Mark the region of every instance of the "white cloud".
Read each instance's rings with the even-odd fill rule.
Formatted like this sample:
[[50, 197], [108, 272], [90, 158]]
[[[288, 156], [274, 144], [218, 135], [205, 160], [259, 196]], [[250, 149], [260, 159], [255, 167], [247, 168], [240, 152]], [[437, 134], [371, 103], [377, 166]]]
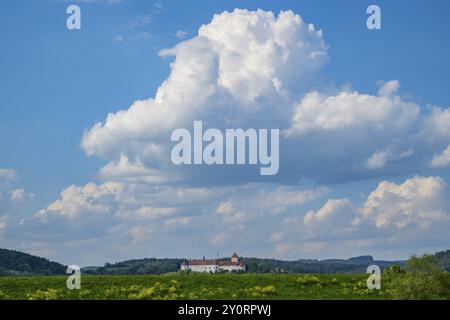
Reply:
[[99, 170], [99, 175], [101, 179], [108, 180], [134, 182], [140, 182], [154, 184], [173, 182], [177, 181], [177, 177], [167, 172], [162, 172], [158, 170], [145, 167], [139, 159], [135, 160], [134, 162], [130, 162], [126, 156], [122, 155], [119, 160], [110, 162]]
[[151, 23], [158, 12], [158, 11], [151, 12], [147, 14], [137, 16], [129, 23], [128, 28], [132, 30], [140, 27], [144, 27]]
[[224, 222], [242, 226], [244, 223], [270, 215], [276, 215], [284, 213], [288, 209], [310, 202], [319, 198], [329, 191], [327, 188], [320, 188], [308, 190], [300, 190], [279, 186], [275, 190], [241, 189], [246, 191], [245, 195], [240, 193], [225, 201], [221, 202], [216, 209], [216, 213], [222, 217]]
[[431, 167], [436, 168], [445, 167], [450, 166], [450, 144], [441, 154], [437, 155], [435, 155], [430, 164]]
[[423, 140], [428, 144], [445, 143], [445, 146], [447, 146], [450, 139], [450, 108], [444, 109], [439, 107], [433, 106], [429, 114], [424, 119], [423, 123], [421, 123], [419, 133]]
[[374, 224], [378, 228], [386, 228], [393, 227], [397, 229], [401, 229], [413, 225], [421, 227], [427, 227], [431, 224], [441, 221], [450, 221], [449, 193], [446, 185], [442, 178], [436, 177], [416, 177], [408, 180], [401, 184], [397, 184], [385, 181], [381, 182], [376, 189], [370, 194], [361, 210], [361, 217], [355, 220], [355, 224], [359, 224], [361, 221], [368, 221]]
[[183, 30], [178, 30], [175, 34], [176, 37], [180, 39], [181, 39], [185, 38], [188, 34], [188, 32]]
[[10, 169], [0, 168], [0, 183], [8, 183], [13, 181], [17, 179], [17, 174], [15, 170], [14, 169]]
[[121, 223], [125, 221], [160, 220], [166, 219], [179, 211], [187, 210], [193, 206], [200, 207], [210, 205], [215, 202], [219, 203], [225, 195], [229, 196], [233, 191], [232, 187], [194, 188], [189, 188], [165, 186], [155, 186], [139, 183], [108, 181], [101, 184], [90, 182], [83, 186], [72, 185], [61, 192], [60, 198], [35, 214], [36, 218], [44, 221], [51, 217], [61, 217], [72, 221], [79, 218], [83, 219], [90, 216], [107, 215], [119, 219], [111, 223]]
[[367, 168], [371, 170], [382, 168], [384, 167], [391, 157], [391, 153], [388, 151], [381, 151], [373, 154], [367, 161]]
[[415, 122], [421, 109], [415, 104], [402, 101], [400, 97], [396, 96], [392, 97], [386, 96], [373, 96], [356, 92], [342, 92], [334, 96], [328, 96], [315, 92], [311, 92], [304, 97], [297, 106], [293, 118], [293, 126], [286, 132], [290, 135], [304, 135], [313, 132], [326, 132], [335, 133], [344, 130], [350, 130], [355, 133], [361, 133], [366, 137], [370, 134], [375, 137], [377, 136], [397, 134], [405, 134]]
[[258, 207], [262, 210], [275, 213], [281, 213], [289, 207], [298, 205], [303, 204], [321, 197], [323, 195], [329, 191], [328, 189], [323, 187], [311, 190], [293, 190], [283, 186], [279, 186], [275, 191], [271, 192], [261, 192], [257, 195], [256, 195], [252, 201], [252, 205]]
[[13, 202], [17, 203], [27, 199], [33, 198], [35, 194], [25, 192], [24, 188], [19, 188], [15, 187], [16, 182], [18, 177], [17, 172], [13, 169], [8, 169], [0, 168], [0, 200], [5, 200], [7, 194], [10, 194], [9, 199]]
[[399, 152], [398, 154], [394, 153], [391, 149], [385, 149], [387, 150], [378, 151], [373, 154], [366, 162], [366, 167], [370, 170], [374, 170], [384, 168], [387, 164], [389, 162], [401, 160], [409, 158], [415, 154], [411, 149]]
[[24, 189], [22, 188], [18, 188], [20, 189], [16, 189], [11, 192], [11, 200], [15, 202], [19, 202], [24, 200], [27, 198], [33, 198], [34, 196], [34, 194], [30, 193], [26, 193]]
[[165, 227], [169, 227], [179, 225], [187, 225], [191, 224], [192, 218], [193, 217], [189, 217], [185, 216], [186, 217], [178, 217], [169, 219], [164, 222]]
[[140, 218], [147, 219], [156, 219], [169, 216], [176, 212], [178, 210], [175, 208], [158, 208], [146, 206], [145, 206], [140, 208], [140, 209], [136, 211], [136, 215]]
[[282, 12], [276, 18], [271, 12], [238, 10], [227, 12], [214, 16], [211, 23], [200, 28], [196, 37], [179, 43], [175, 48], [162, 51], [162, 56], [175, 55], [175, 60], [171, 65], [171, 72], [169, 77], [158, 89], [155, 97], [147, 100], [136, 101], [129, 109], [109, 114], [104, 123], [97, 123], [84, 133], [81, 145], [88, 155], [95, 155], [111, 159], [117, 159], [124, 155], [133, 161], [138, 157], [146, 166], [154, 166], [156, 162], [145, 150], [148, 145], [154, 145], [166, 152], [165, 162], [170, 159], [167, 152], [168, 133], [175, 128], [191, 125], [194, 119], [207, 119], [209, 124], [221, 127], [229, 123], [252, 121], [255, 113], [270, 112], [284, 117], [289, 116], [270, 108], [287, 108], [282, 102], [289, 98], [288, 89], [300, 92], [304, 89], [304, 85], [326, 61], [326, 47], [322, 39], [322, 33], [302, 21], [300, 17], [290, 11]]
[[[170, 133], [174, 128], [191, 128], [194, 120], [203, 120], [205, 126], [218, 128], [247, 127], [280, 128], [285, 134], [282, 141], [280, 174], [272, 178], [282, 181], [288, 179], [314, 178], [322, 182], [349, 180], [356, 176], [365, 177], [384, 174], [395, 165], [405, 164], [399, 168], [414, 174], [414, 168], [421, 167], [448, 143], [450, 136], [450, 120], [448, 110], [434, 106], [430, 113], [421, 112], [421, 106], [403, 99], [398, 93], [401, 83], [397, 80], [381, 82], [377, 96], [348, 90], [331, 94], [311, 90], [313, 79], [327, 60], [327, 46], [324, 42], [322, 33], [290, 11], [282, 12], [276, 17], [272, 12], [240, 10], [215, 15], [211, 22], [200, 27], [196, 36], [181, 42], [173, 48], [161, 51], [161, 56], [174, 56], [169, 77], [159, 86], [154, 97], [134, 102], [128, 109], [108, 114], [104, 122], [97, 123], [85, 131], [81, 144], [87, 155], [101, 157], [110, 161], [99, 173], [103, 180], [142, 182], [155, 184], [181, 182], [211, 183], [211, 171], [218, 168], [202, 168], [195, 172], [191, 166], [174, 167], [170, 160]], [[250, 169], [243, 175], [228, 168], [232, 174], [224, 174], [214, 181], [231, 180], [237, 175], [246, 182], [252, 181]]]
[[311, 225], [317, 222], [319, 223], [323, 221], [327, 220], [333, 217], [335, 217], [342, 220], [343, 217], [338, 215], [343, 212], [345, 213], [354, 211], [353, 207], [349, 200], [345, 199], [339, 199], [335, 200], [330, 198], [323, 207], [316, 212], [310, 211], [305, 215], [304, 220], [304, 225]]
[[113, 41], [119, 43], [123, 42], [124, 38], [125, 37], [121, 34], [117, 34], [119, 35], [114, 36]]
[[[381, 87], [379, 95], [375, 96], [354, 91], [344, 91], [331, 96], [314, 91], [305, 95], [296, 106], [293, 114], [292, 125], [284, 131], [291, 148], [297, 148], [300, 152], [281, 155], [281, 163], [297, 163], [297, 172], [305, 172], [305, 176], [314, 176], [319, 179], [340, 180], [350, 180], [356, 176], [363, 177], [371, 177], [395, 170], [399, 173], [415, 174], [417, 169], [429, 164], [433, 156], [447, 146], [450, 139], [450, 114], [448, 109], [432, 107], [430, 112], [422, 111], [419, 105], [406, 101], [400, 96], [395, 94], [400, 84], [396, 81], [389, 81]], [[376, 169], [376, 173], [370, 173]]]
[[220, 203], [216, 210], [216, 213], [219, 214], [222, 219], [222, 222], [230, 224], [233, 224], [240, 228], [242, 228], [242, 223], [243, 223], [247, 222], [250, 218], [250, 214], [247, 212], [243, 210], [239, 210], [235, 208], [235, 206], [233, 202], [231, 200]]
[[[126, 40], [140, 41], [147, 40], [153, 37], [152, 33], [144, 29], [149, 25], [162, 13], [163, 9], [163, 4], [157, 1], [153, 6], [147, 13], [138, 15], [131, 20], [127, 25], [121, 28], [118, 34], [113, 37], [113, 41], [117, 43], [122, 43]], [[122, 0], [108, 0], [114, 2], [118, 2]], [[101, 0], [94, 0], [99, 1]]]
[[120, 198], [124, 190], [124, 188], [122, 184], [114, 182], [106, 182], [100, 185], [89, 183], [82, 187], [72, 185], [65, 189], [61, 194], [61, 199], [54, 202], [47, 206], [47, 208], [40, 210], [36, 215], [37, 218], [44, 219], [52, 215], [62, 216], [69, 219], [73, 219], [82, 214], [99, 214], [112, 213], [114, 208], [113, 204]]
[[227, 202], [223, 202], [217, 207], [216, 212], [219, 214], [228, 215], [233, 213], [234, 211], [235, 213], [235, 209], [232, 202], [230, 201], [225, 201]]
[[[400, 81], [394, 80], [383, 83], [375, 95], [348, 90], [332, 93], [312, 89], [313, 80], [327, 60], [327, 49], [322, 33], [290, 11], [282, 12], [276, 17], [272, 12], [236, 10], [215, 15], [212, 21], [199, 29], [198, 34], [171, 49], [161, 51], [161, 57], [173, 56], [170, 74], [151, 98], [134, 102], [129, 108], [107, 115], [105, 121], [97, 123], [85, 131], [80, 144], [88, 156], [100, 156], [108, 162], [99, 170], [100, 184], [89, 183], [84, 186], [71, 186], [62, 192], [60, 198], [37, 213], [36, 217], [45, 220], [54, 217], [69, 219], [70, 228], [74, 226], [78, 218], [106, 215], [111, 219], [103, 231], [114, 236], [124, 233], [134, 241], [151, 242], [169, 238], [176, 229], [176, 240], [158, 244], [161, 249], [185, 236], [186, 247], [193, 247], [200, 242], [214, 246], [236, 243], [247, 246], [272, 245], [277, 254], [317, 252], [323, 250], [346, 250], [359, 246], [364, 249], [381, 244], [398, 243], [430, 234], [431, 230], [441, 237], [446, 237], [437, 227], [445, 228], [448, 215], [448, 193], [442, 178], [413, 178], [401, 184], [384, 181], [374, 190], [363, 204], [354, 204], [341, 194], [329, 200], [319, 209], [309, 210], [312, 203], [331, 191], [325, 188], [307, 189], [281, 186], [277, 183], [305, 181], [305, 177], [320, 182], [325, 178], [339, 182], [385, 174], [393, 165], [404, 164], [395, 168], [397, 173], [409, 173], [425, 163], [438, 168], [450, 142], [450, 110], [432, 106], [427, 110], [399, 95]], [[188, 174], [170, 164], [170, 131], [180, 127], [191, 128], [193, 120], [203, 120], [208, 127], [224, 128], [228, 127], [279, 128], [284, 131], [279, 179], [269, 184], [251, 184], [245, 175], [212, 174], [193, 171]], [[145, 27], [151, 20], [142, 16], [130, 29]], [[0, 180], [7, 172], [0, 168]]]
[[382, 84], [379, 89], [378, 94], [380, 96], [384, 96], [388, 97], [393, 95], [394, 94], [399, 90], [400, 86], [400, 82], [397, 80], [392, 80]]
[[[420, 252], [436, 245], [441, 248], [449, 241], [448, 230], [450, 226], [450, 191], [441, 177], [416, 177], [399, 184], [386, 181], [382, 181], [360, 206], [347, 199], [330, 199], [316, 211], [310, 210], [304, 216], [290, 213], [282, 221], [282, 225], [277, 225], [278, 230], [273, 237], [269, 236], [276, 244], [282, 239], [283, 248], [288, 248], [285, 254], [311, 254], [315, 257], [320, 254], [330, 257], [339, 255], [348, 257], [348, 252], [366, 254], [398, 255], [400, 250], [405, 257], [412, 251]], [[277, 247], [273, 248], [277, 253]], [[306, 242], [311, 245], [305, 246]]]

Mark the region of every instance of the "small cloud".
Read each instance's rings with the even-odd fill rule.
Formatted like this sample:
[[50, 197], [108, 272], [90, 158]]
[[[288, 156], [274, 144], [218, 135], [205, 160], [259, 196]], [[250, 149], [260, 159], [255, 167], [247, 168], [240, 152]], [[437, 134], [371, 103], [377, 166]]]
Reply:
[[163, 5], [160, 3], [156, 3], [150, 11], [146, 14], [139, 15], [135, 17], [132, 21], [130, 21], [126, 28], [127, 29], [131, 31], [137, 28], [144, 27], [148, 25], [153, 22], [156, 17], [163, 11]]
[[124, 38], [121, 34], [117, 34], [119, 35], [116, 35], [113, 39], [114, 42], [119, 43], [123, 42]]
[[315, 223], [319, 223], [334, 217], [341, 218], [347, 213], [354, 212], [353, 206], [348, 199], [329, 199], [322, 208], [315, 212], [311, 210], [304, 217], [304, 224], [309, 226]]
[[145, 206], [140, 208], [140, 209], [136, 211], [136, 215], [140, 218], [145, 219], [157, 219], [163, 217], [169, 216], [176, 212], [176, 208], [158, 208], [146, 206]]
[[20, 188], [19, 189], [13, 190], [11, 193], [11, 200], [15, 202], [19, 202], [24, 200], [27, 198], [33, 198], [35, 194], [31, 193], [26, 193], [24, 189]]
[[390, 160], [391, 154], [389, 151], [380, 151], [382, 152], [377, 152], [375, 153], [367, 160], [366, 165], [367, 169], [372, 170], [379, 169], [385, 167], [386, 163]]
[[117, 43], [122, 43], [125, 39], [138, 40], [146, 40], [153, 37], [151, 33], [147, 31], [140, 31], [153, 22], [156, 17], [163, 11], [163, 4], [158, 2], [153, 5], [153, 6], [149, 12], [145, 14], [141, 14], [133, 18], [130, 22], [120, 29], [118, 34], [112, 40]]
[[172, 226], [181, 225], [187, 225], [191, 224], [192, 217], [185, 217], [180, 217], [174, 218], [167, 220], [164, 224], [164, 226], [168, 227]]
[[440, 168], [450, 166], [450, 144], [441, 154], [437, 155], [435, 155], [430, 164], [431, 167], [434, 168]]
[[128, 37], [126, 39], [125, 36], [121, 34], [116, 35], [113, 39], [113, 41], [117, 43], [122, 43], [126, 41], [124, 40], [133, 41], [144, 41], [149, 39], [153, 37], [153, 35], [149, 32], [145, 32], [140, 32], [130, 35], [126, 36]]
[[400, 87], [400, 82], [397, 80], [390, 80], [392, 81], [383, 82], [379, 83], [381, 84], [379, 89], [378, 92], [379, 96], [384, 96], [388, 97], [391, 96], [397, 92]]
[[11, 182], [17, 179], [17, 174], [15, 170], [13, 169], [8, 169], [0, 168], [0, 182]]
[[183, 30], [178, 30], [175, 34], [176, 37], [180, 39], [181, 39], [185, 38], [188, 34], [188, 32]]
[[140, 15], [136, 17], [129, 23], [128, 28], [131, 30], [133, 30], [137, 28], [146, 26], [152, 22], [155, 16], [155, 13], [151, 12], [151, 13], [144, 15]]
[[14, 201], [21, 201], [23, 200], [25, 196], [25, 192], [24, 189], [17, 189], [13, 191], [12, 190], [11, 196], [11, 200]]

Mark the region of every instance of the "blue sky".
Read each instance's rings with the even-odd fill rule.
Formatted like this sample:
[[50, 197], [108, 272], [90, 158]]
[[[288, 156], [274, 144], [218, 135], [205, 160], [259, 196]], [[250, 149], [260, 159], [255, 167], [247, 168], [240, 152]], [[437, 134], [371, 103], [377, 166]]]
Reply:
[[[431, 161], [441, 154], [445, 160], [450, 131], [445, 112], [450, 103], [449, 26], [450, 4], [446, 1], [375, 1], [382, 9], [382, 30], [371, 31], [366, 28], [366, 8], [373, 1], [149, 1], [129, 0], [115, 1], [19, 1], [0, 2], [0, 34], [2, 41], [0, 61], [0, 168], [4, 168], [0, 202], [0, 246], [41, 254], [69, 263], [89, 264], [145, 256], [200, 256], [237, 250], [243, 255], [270, 256], [289, 259], [303, 257], [345, 257], [368, 253], [380, 258], [404, 258], [411, 254], [447, 248], [450, 239], [444, 234], [449, 225], [447, 185], [450, 177], [446, 161], [430, 166]], [[209, 24], [215, 15], [236, 8], [270, 11], [277, 17], [280, 10], [291, 10], [323, 32], [324, 47], [311, 43], [326, 53], [327, 59], [312, 68], [310, 81], [300, 79], [294, 92], [300, 123], [292, 123], [300, 140], [286, 142], [278, 178], [265, 180], [248, 172], [204, 169], [180, 171], [161, 163], [160, 159], [130, 150], [134, 137], [128, 132], [113, 131], [125, 141], [107, 146], [108, 141], [91, 144], [93, 124], [105, 121], [108, 114], [128, 109], [134, 101], [153, 98], [158, 88], [171, 74], [172, 57], [161, 57], [160, 51], [196, 37], [201, 26]], [[386, 134], [372, 133], [353, 127], [331, 133], [331, 137], [342, 137], [342, 141], [330, 143], [336, 150], [327, 149], [328, 133], [316, 127], [305, 133], [302, 125], [314, 121], [315, 113], [306, 112], [300, 103], [312, 90], [326, 96], [338, 97], [356, 124], [377, 122]], [[334, 239], [321, 236], [313, 227], [307, 229], [305, 215], [329, 212], [325, 216], [340, 215], [340, 211], [355, 212], [348, 225], [361, 214], [367, 221], [341, 239], [342, 231]], [[346, 107], [355, 96], [345, 97], [338, 94], [353, 91], [375, 98], [366, 103], [376, 103], [379, 87], [398, 79], [400, 88], [392, 89], [385, 115], [374, 120], [369, 117], [358, 118]], [[177, 181], [135, 183], [136, 173], [101, 170], [109, 164], [127, 163], [141, 161], [144, 168], [158, 170], [158, 176], [179, 175]], [[99, 216], [88, 211], [102, 211], [82, 204], [66, 203], [59, 194], [71, 185], [81, 188], [91, 183], [98, 187], [111, 182], [99, 192], [115, 199], [91, 198], [88, 191], [72, 191], [90, 204], [99, 201], [108, 209]], [[82, 30], [67, 30], [65, 9], [76, 2], [82, 11]], [[291, 205], [277, 207], [247, 208], [263, 192]], [[404, 206], [404, 194], [429, 184], [435, 194]], [[396, 185], [383, 194], [393, 193], [400, 199], [380, 199], [375, 205], [369, 195], [379, 189], [384, 180]], [[192, 201], [163, 199], [155, 196], [165, 188], [164, 195], [197, 192]], [[150, 134], [151, 128], [142, 128], [147, 143], [164, 140], [164, 130]], [[369, 171], [358, 168], [371, 154], [382, 161]], [[320, 230], [347, 229], [332, 220]], [[140, 220], [134, 217], [145, 208], [153, 218]], [[293, 227], [295, 218], [304, 224], [291, 230], [282, 223], [285, 219]], [[387, 211], [393, 224], [378, 225]], [[415, 124], [403, 124], [391, 123], [393, 116]], [[411, 115], [408, 103], [418, 107], [419, 116]], [[13, 191], [24, 189], [17, 202], [12, 200]], [[304, 70], [293, 70], [289, 77], [302, 77]], [[174, 245], [185, 236], [189, 239], [184, 247]], [[322, 99], [320, 113], [332, 108]], [[266, 211], [281, 211], [277, 216], [264, 216]], [[45, 219], [35, 218], [39, 210], [45, 210]], [[331, 245], [337, 239], [343, 243], [340, 250]], [[263, 124], [270, 120], [270, 113], [262, 113]], [[129, 207], [125, 204], [127, 197], [138, 201]], [[376, 214], [368, 209], [369, 204], [380, 207]], [[92, 245], [97, 246], [97, 254], [85, 251]], [[274, 239], [262, 245], [258, 237]], [[430, 105], [440, 108], [434, 118]], [[255, 117], [240, 123], [257, 124]], [[58, 210], [47, 207], [60, 200]], [[407, 222], [396, 216], [407, 212]], [[352, 141], [357, 134], [367, 141]], [[302, 57], [292, 57], [302, 67]], [[115, 232], [123, 236], [113, 241]], [[406, 244], [413, 237], [418, 243]], [[215, 190], [215, 194], [203, 194], [208, 190]], [[387, 244], [378, 238], [392, 239]], [[180, 50], [176, 55], [192, 53]], [[76, 216], [67, 218], [72, 209]], [[283, 112], [280, 122], [287, 121]], [[411, 198], [422, 198], [420, 192]], [[85, 131], [87, 144], [82, 144]], [[145, 169], [136, 175], [145, 176]]]

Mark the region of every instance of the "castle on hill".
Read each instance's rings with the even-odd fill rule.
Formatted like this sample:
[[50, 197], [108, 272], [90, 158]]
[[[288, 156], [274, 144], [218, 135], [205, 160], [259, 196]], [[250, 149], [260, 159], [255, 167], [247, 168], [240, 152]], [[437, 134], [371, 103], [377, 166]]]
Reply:
[[230, 272], [235, 271], [246, 271], [246, 266], [244, 261], [239, 259], [238, 255], [235, 253], [231, 256], [231, 260], [207, 259], [204, 258], [200, 260], [186, 260], [182, 262], [180, 270], [187, 271], [189, 270], [193, 272], [204, 272], [215, 273], [221, 271], [226, 271]]

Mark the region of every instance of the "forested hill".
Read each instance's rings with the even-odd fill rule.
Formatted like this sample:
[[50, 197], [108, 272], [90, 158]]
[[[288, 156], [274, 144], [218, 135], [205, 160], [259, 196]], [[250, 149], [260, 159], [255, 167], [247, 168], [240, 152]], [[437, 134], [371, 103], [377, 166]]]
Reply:
[[66, 270], [66, 266], [56, 262], [52, 262], [44, 258], [39, 257], [17, 251], [0, 248], [0, 276], [30, 275], [46, 275], [65, 274]]
[[[247, 265], [247, 271], [254, 273], [365, 273], [368, 265], [375, 264], [379, 266], [383, 269], [396, 263], [402, 265], [406, 262], [404, 261], [385, 261], [375, 260], [370, 256], [361, 256], [348, 259], [340, 259], [312, 260], [304, 259], [292, 261], [287, 261], [272, 259], [250, 258], [243, 258]], [[44, 275], [65, 274], [66, 266], [49, 260], [13, 250], [0, 249], [0, 276], [15, 275]], [[177, 272], [183, 259], [168, 259], [146, 258], [125, 261], [112, 264], [107, 263], [103, 266], [86, 267], [82, 269], [82, 273], [87, 274], [124, 275], [133, 274], [162, 274], [170, 272]], [[450, 250], [435, 253], [437, 263], [440, 268], [450, 271]]]
[[[392, 261], [374, 260], [372, 256], [367, 255], [345, 259], [310, 260], [303, 259], [292, 261], [286, 261], [273, 259], [251, 258], [243, 258], [247, 265], [247, 271], [254, 273], [365, 273], [369, 265], [376, 264], [382, 269], [390, 266], [394, 264], [404, 265], [405, 261]], [[83, 268], [84, 273], [117, 275], [124, 274], [160, 274], [179, 271], [181, 263], [184, 259], [167, 259], [148, 258], [144, 259], [137, 259], [120, 262], [113, 264], [108, 263], [101, 267], [93, 267]], [[443, 269], [450, 270], [450, 250], [437, 253], [435, 255], [438, 265]]]
[[[305, 260], [287, 261], [272, 259], [250, 258], [243, 258], [246, 263], [248, 272], [255, 273], [365, 273], [368, 265], [377, 264], [383, 269], [396, 263], [402, 265], [404, 261], [376, 261], [370, 256], [362, 256], [348, 259], [312, 260]], [[175, 272], [179, 270], [182, 259], [164, 259], [149, 258], [145, 259], [138, 259], [125, 261], [112, 264], [108, 263], [101, 267], [91, 267], [83, 268], [83, 272], [89, 274], [123, 275], [130, 274], [161, 274], [171, 272]]]

